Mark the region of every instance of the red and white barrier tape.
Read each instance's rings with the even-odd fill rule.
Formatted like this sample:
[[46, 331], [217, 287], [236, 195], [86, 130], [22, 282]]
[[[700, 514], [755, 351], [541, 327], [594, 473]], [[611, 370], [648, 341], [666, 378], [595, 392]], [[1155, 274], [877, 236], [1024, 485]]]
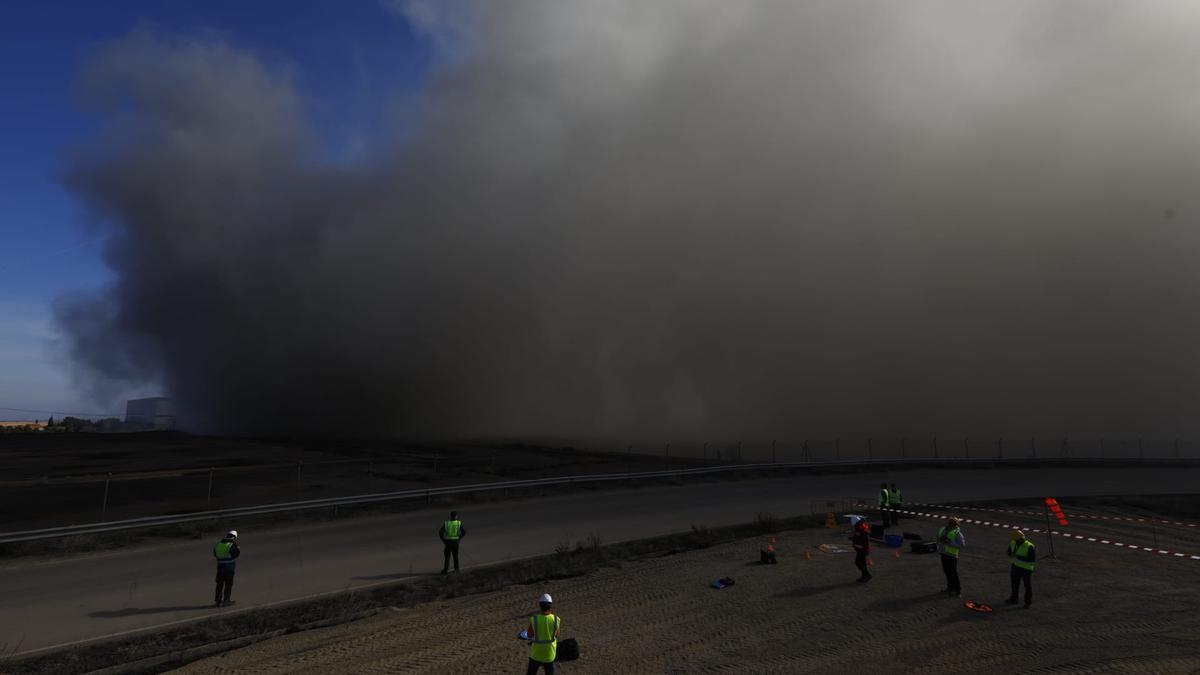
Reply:
[[[1067, 518], [1071, 519], [1102, 520], [1147, 523], [1193, 528], [1200, 528], [1200, 524], [1177, 521], [1129, 517], [1100, 515], [1066, 513]], [[963, 506], [940, 504], [913, 503], [908, 505], [932, 508], [1004, 513], [1043, 517], [1043, 512], [1009, 509]]]
[[[1136, 544], [1125, 543], [1103, 538], [1074, 534], [1053, 530], [1047, 534], [1068, 539], [1073, 539], [1113, 546], [1119, 548], [1156, 553], [1170, 557], [1200, 561], [1200, 554], [1192, 554]], [[1047, 533], [1045, 529], [1031, 528], [1004, 523], [959, 517], [959, 522], [1013, 530], [1019, 529], [1024, 532], [1037, 533]], [[913, 511], [901, 509], [887, 509], [891, 512], [915, 516], [943, 519], [947, 516], [943, 513], [933, 513]], [[866, 504], [858, 504], [859, 507], [871, 507]]]

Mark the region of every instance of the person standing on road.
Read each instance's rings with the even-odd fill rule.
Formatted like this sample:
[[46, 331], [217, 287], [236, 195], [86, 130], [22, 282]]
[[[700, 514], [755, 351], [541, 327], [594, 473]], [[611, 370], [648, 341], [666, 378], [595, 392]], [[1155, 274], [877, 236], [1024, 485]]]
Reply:
[[439, 537], [444, 545], [444, 563], [441, 574], [447, 574], [449, 569], [451, 557], [453, 557], [454, 571], [459, 572], [459, 542], [465, 535], [465, 529], [462, 523], [458, 518], [456, 511], [451, 511], [448, 520], [444, 521], [439, 531]]
[[561, 619], [552, 613], [552, 606], [553, 600], [549, 594], [543, 594], [539, 599], [540, 613], [531, 616], [527, 631], [530, 647], [530, 655], [526, 675], [536, 675], [539, 668], [543, 668], [546, 675], [554, 675], [555, 669], [554, 664], [557, 653], [557, 642], [561, 629]]
[[892, 483], [889, 492], [889, 505], [892, 510], [891, 513], [891, 520], [892, 524], [897, 524], [900, 518], [900, 515], [898, 511], [902, 505], [901, 493], [895, 483]]
[[854, 526], [854, 535], [850, 537], [856, 554], [855, 561], [855, 565], [860, 571], [860, 577], [856, 580], [860, 583], [870, 582], [872, 576], [869, 570], [867, 561], [870, 551], [870, 526], [865, 520], [861, 520]]
[[888, 509], [890, 505], [890, 494], [886, 483], [881, 483], [878, 501], [881, 517], [881, 524], [886, 528], [889, 524], [889, 520]]
[[945, 526], [940, 529], [937, 539], [942, 566], [946, 579], [947, 587], [944, 592], [949, 596], [961, 597], [961, 585], [957, 569], [960, 550], [965, 546], [965, 541], [959, 526], [959, 520], [954, 517], [949, 517]]
[[1011, 583], [1011, 593], [1006, 603], [1015, 605], [1018, 601], [1018, 593], [1021, 583], [1024, 582], [1024, 608], [1031, 608], [1032, 594], [1031, 584], [1036, 558], [1036, 549], [1033, 543], [1025, 538], [1024, 534], [1019, 530], [1014, 530], [1011, 534], [1011, 540], [1008, 546], [1007, 553], [1011, 563], [1010, 573]]
[[232, 604], [231, 595], [236, 568], [236, 560], [240, 555], [240, 549], [237, 542], [238, 534], [236, 530], [230, 530], [221, 540], [214, 545], [213, 552], [217, 562], [216, 583], [214, 601], [214, 606], [219, 607]]

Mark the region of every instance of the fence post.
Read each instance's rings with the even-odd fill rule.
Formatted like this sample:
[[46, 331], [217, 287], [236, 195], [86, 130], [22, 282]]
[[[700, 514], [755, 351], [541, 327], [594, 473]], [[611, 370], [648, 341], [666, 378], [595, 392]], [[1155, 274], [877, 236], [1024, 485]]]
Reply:
[[101, 522], [106, 521], [106, 516], [110, 482], [112, 473], [108, 471], [105, 481], [102, 502], [102, 509]]
[[210, 468], [208, 475], [207, 497], [206, 500], [206, 510], [211, 510], [211, 504], [212, 490], [214, 474], [214, 468]]

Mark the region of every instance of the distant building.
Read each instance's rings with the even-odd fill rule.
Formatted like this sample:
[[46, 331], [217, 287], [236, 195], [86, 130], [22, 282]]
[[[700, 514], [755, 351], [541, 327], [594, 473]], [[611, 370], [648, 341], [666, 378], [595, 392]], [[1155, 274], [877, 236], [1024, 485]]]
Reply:
[[163, 397], [155, 397], [141, 399], [127, 400], [125, 423], [131, 426], [137, 426], [162, 430], [169, 429], [174, 429], [176, 421], [170, 399]]

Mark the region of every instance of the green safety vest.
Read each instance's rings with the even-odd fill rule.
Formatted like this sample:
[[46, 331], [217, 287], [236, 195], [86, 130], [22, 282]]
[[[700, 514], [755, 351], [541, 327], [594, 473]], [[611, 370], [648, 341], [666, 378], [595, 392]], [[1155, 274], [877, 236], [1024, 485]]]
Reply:
[[881, 489], [879, 497], [879, 506], [889, 506], [889, 491], [886, 489]]
[[942, 546], [942, 553], [956, 558], [959, 557], [959, 548], [949, 543], [942, 543], [945, 541], [951, 541], [956, 538], [960, 528], [947, 531], [946, 527], [942, 527], [938, 535], [938, 541]]
[[233, 542], [221, 540], [214, 547], [214, 554], [218, 561], [232, 561], [231, 551], [233, 546]]
[[1032, 572], [1035, 567], [1035, 563], [1019, 559], [1028, 555], [1030, 551], [1035, 549], [1033, 543], [1028, 540], [1024, 540], [1018, 549], [1015, 542], [1009, 542], [1009, 555], [1012, 560], [1012, 564], [1018, 568], [1027, 570]]
[[901, 493], [899, 489], [889, 491], [889, 504], [893, 507], [901, 505]]
[[531, 617], [531, 623], [535, 632], [531, 635], [530, 659], [538, 662], [547, 663], [555, 662], [556, 656], [557, 636], [560, 626], [560, 619], [553, 614], [538, 614]]
[[460, 538], [461, 520], [449, 520], [444, 522], [443, 526], [446, 540], [457, 540]]

